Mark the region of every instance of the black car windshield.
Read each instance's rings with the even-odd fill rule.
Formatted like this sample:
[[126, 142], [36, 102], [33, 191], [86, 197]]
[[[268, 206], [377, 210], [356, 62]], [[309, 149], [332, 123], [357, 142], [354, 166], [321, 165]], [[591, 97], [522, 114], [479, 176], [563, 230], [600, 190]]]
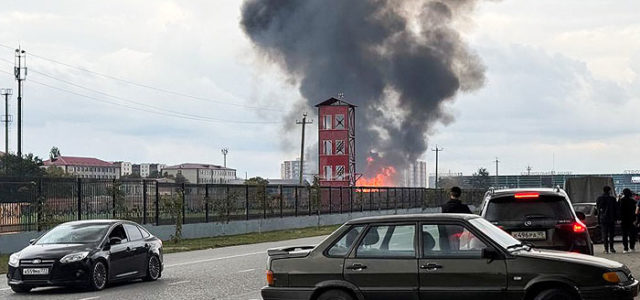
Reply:
[[489, 237], [501, 246], [506, 249], [510, 246], [519, 245], [521, 242], [510, 235], [501, 229], [492, 224], [488, 221], [482, 218], [477, 218], [469, 220], [469, 221], [473, 226], [482, 231], [485, 235]]
[[520, 221], [530, 219], [542, 219], [565, 220], [569, 220], [573, 219], [571, 209], [564, 197], [560, 196], [556, 196], [540, 195], [539, 197], [528, 199], [517, 199], [513, 196], [502, 197], [491, 199], [488, 205], [484, 216], [487, 220], [492, 222], [509, 221]]
[[103, 238], [110, 226], [109, 224], [63, 224], [54, 228], [41, 237], [36, 244], [53, 244], [90, 243], [97, 242]]

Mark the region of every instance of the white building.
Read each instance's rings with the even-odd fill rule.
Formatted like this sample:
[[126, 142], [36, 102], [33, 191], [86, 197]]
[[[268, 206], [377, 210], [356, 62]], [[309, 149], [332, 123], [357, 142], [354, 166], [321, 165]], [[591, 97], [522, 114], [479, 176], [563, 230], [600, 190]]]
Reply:
[[163, 174], [166, 174], [174, 176], [180, 174], [186, 178], [189, 183], [205, 184], [224, 183], [228, 183], [231, 181], [236, 179], [236, 169], [227, 168], [217, 165], [190, 163], [184, 163], [182, 164], [173, 166], [169, 166], [162, 169]]
[[[300, 162], [299, 157], [297, 160], [289, 161], [284, 161], [281, 165], [281, 179], [292, 179], [299, 180], [300, 174]], [[304, 165], [303, 176], [306, 178], [313, 173], [312, 166], [308, 161], [304, 161]]]
[[404, 181], [404, 187], [422, 187], [427, 188], [427, 177], [426, 162], [419, 160], [407, 166], [403, 173]]
[[120, 162], [115, 162], [114, 164], [118, 166], [120, 169], [120, 176], [127, 176], [132, 174], [132, 163], [130, 162], [126, 162], [122, 161]]

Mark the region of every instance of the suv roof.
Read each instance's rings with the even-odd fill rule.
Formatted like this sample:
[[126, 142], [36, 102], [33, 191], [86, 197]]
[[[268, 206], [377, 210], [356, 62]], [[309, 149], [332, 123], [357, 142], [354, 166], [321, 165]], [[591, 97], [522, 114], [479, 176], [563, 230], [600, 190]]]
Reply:
[[547, 195], [568, 196], [564, 190], [557, 188], [516, 188], [514, 189], [502, 189], [498, 190], [488, 191], [487, 194], [492, 196], [507, 196], [514, 195], [521, 192], [537, 192], [541, 195]]
[[392, 215], [383, 216], [367, 217], [359, 218], [348, 221], [346, 224], [360, 224], [373, 223], [386, 222], [409, 221], [420, 221], [440, 219], [461, 220], [466, 220], [478, 218], [480, 217], [476, 215], [464, 214], [452, 214], [434, 213], [432, 214], [414, 214]]

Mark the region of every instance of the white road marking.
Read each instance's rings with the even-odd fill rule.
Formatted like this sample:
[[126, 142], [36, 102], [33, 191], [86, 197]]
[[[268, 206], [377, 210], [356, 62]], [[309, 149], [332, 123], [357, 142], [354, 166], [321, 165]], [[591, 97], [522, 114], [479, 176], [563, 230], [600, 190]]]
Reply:
[[257, 269], [246, 269], [248, 270], [243, 270], [237, 272], [239, 273], [243, 273], [255, 271]]
[[205, 262], [216, 261], [234, 258], [243, 257], [254, 255], [262, 254], [266, 254], [266, 252], [264, 251], [259, 251], [261, 252], [256, 252], [243, 254], [228, 256], [216, 258], [207, 259], [188, 262], [180, 263], [175, 264], [165, 265], [165, 268], [195, 264], [197, 264]]
[[11, 288], [0, 288], [0, 291], [8, 290]]
[[90, 300], [97, 299], [101, 298], [98, 296], [93, 297], [84, 298], [78, 299], [80, 300]]
[[191, 281], [189, 280], [184, 280], [186, 281], [182, 281], [174, 282], [169, 284], [167, 284], [171, 286], [172, 285], [176, 285], [185, 283], [189, 283]]

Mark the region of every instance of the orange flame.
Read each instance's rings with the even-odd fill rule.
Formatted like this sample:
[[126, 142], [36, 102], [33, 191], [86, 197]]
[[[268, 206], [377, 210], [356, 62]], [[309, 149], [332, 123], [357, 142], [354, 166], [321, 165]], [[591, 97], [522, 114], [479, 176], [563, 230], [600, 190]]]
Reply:
[[368, 186], [375, 187], [392, 186], [393, 182], [392, 177], [396, 172], [395, 168], [392, 165], [387, 167], [383, 167], [381, 171], [372, 178], [365, 178], [363, 177], [358, 180], [356, 184], [358, 186]]

